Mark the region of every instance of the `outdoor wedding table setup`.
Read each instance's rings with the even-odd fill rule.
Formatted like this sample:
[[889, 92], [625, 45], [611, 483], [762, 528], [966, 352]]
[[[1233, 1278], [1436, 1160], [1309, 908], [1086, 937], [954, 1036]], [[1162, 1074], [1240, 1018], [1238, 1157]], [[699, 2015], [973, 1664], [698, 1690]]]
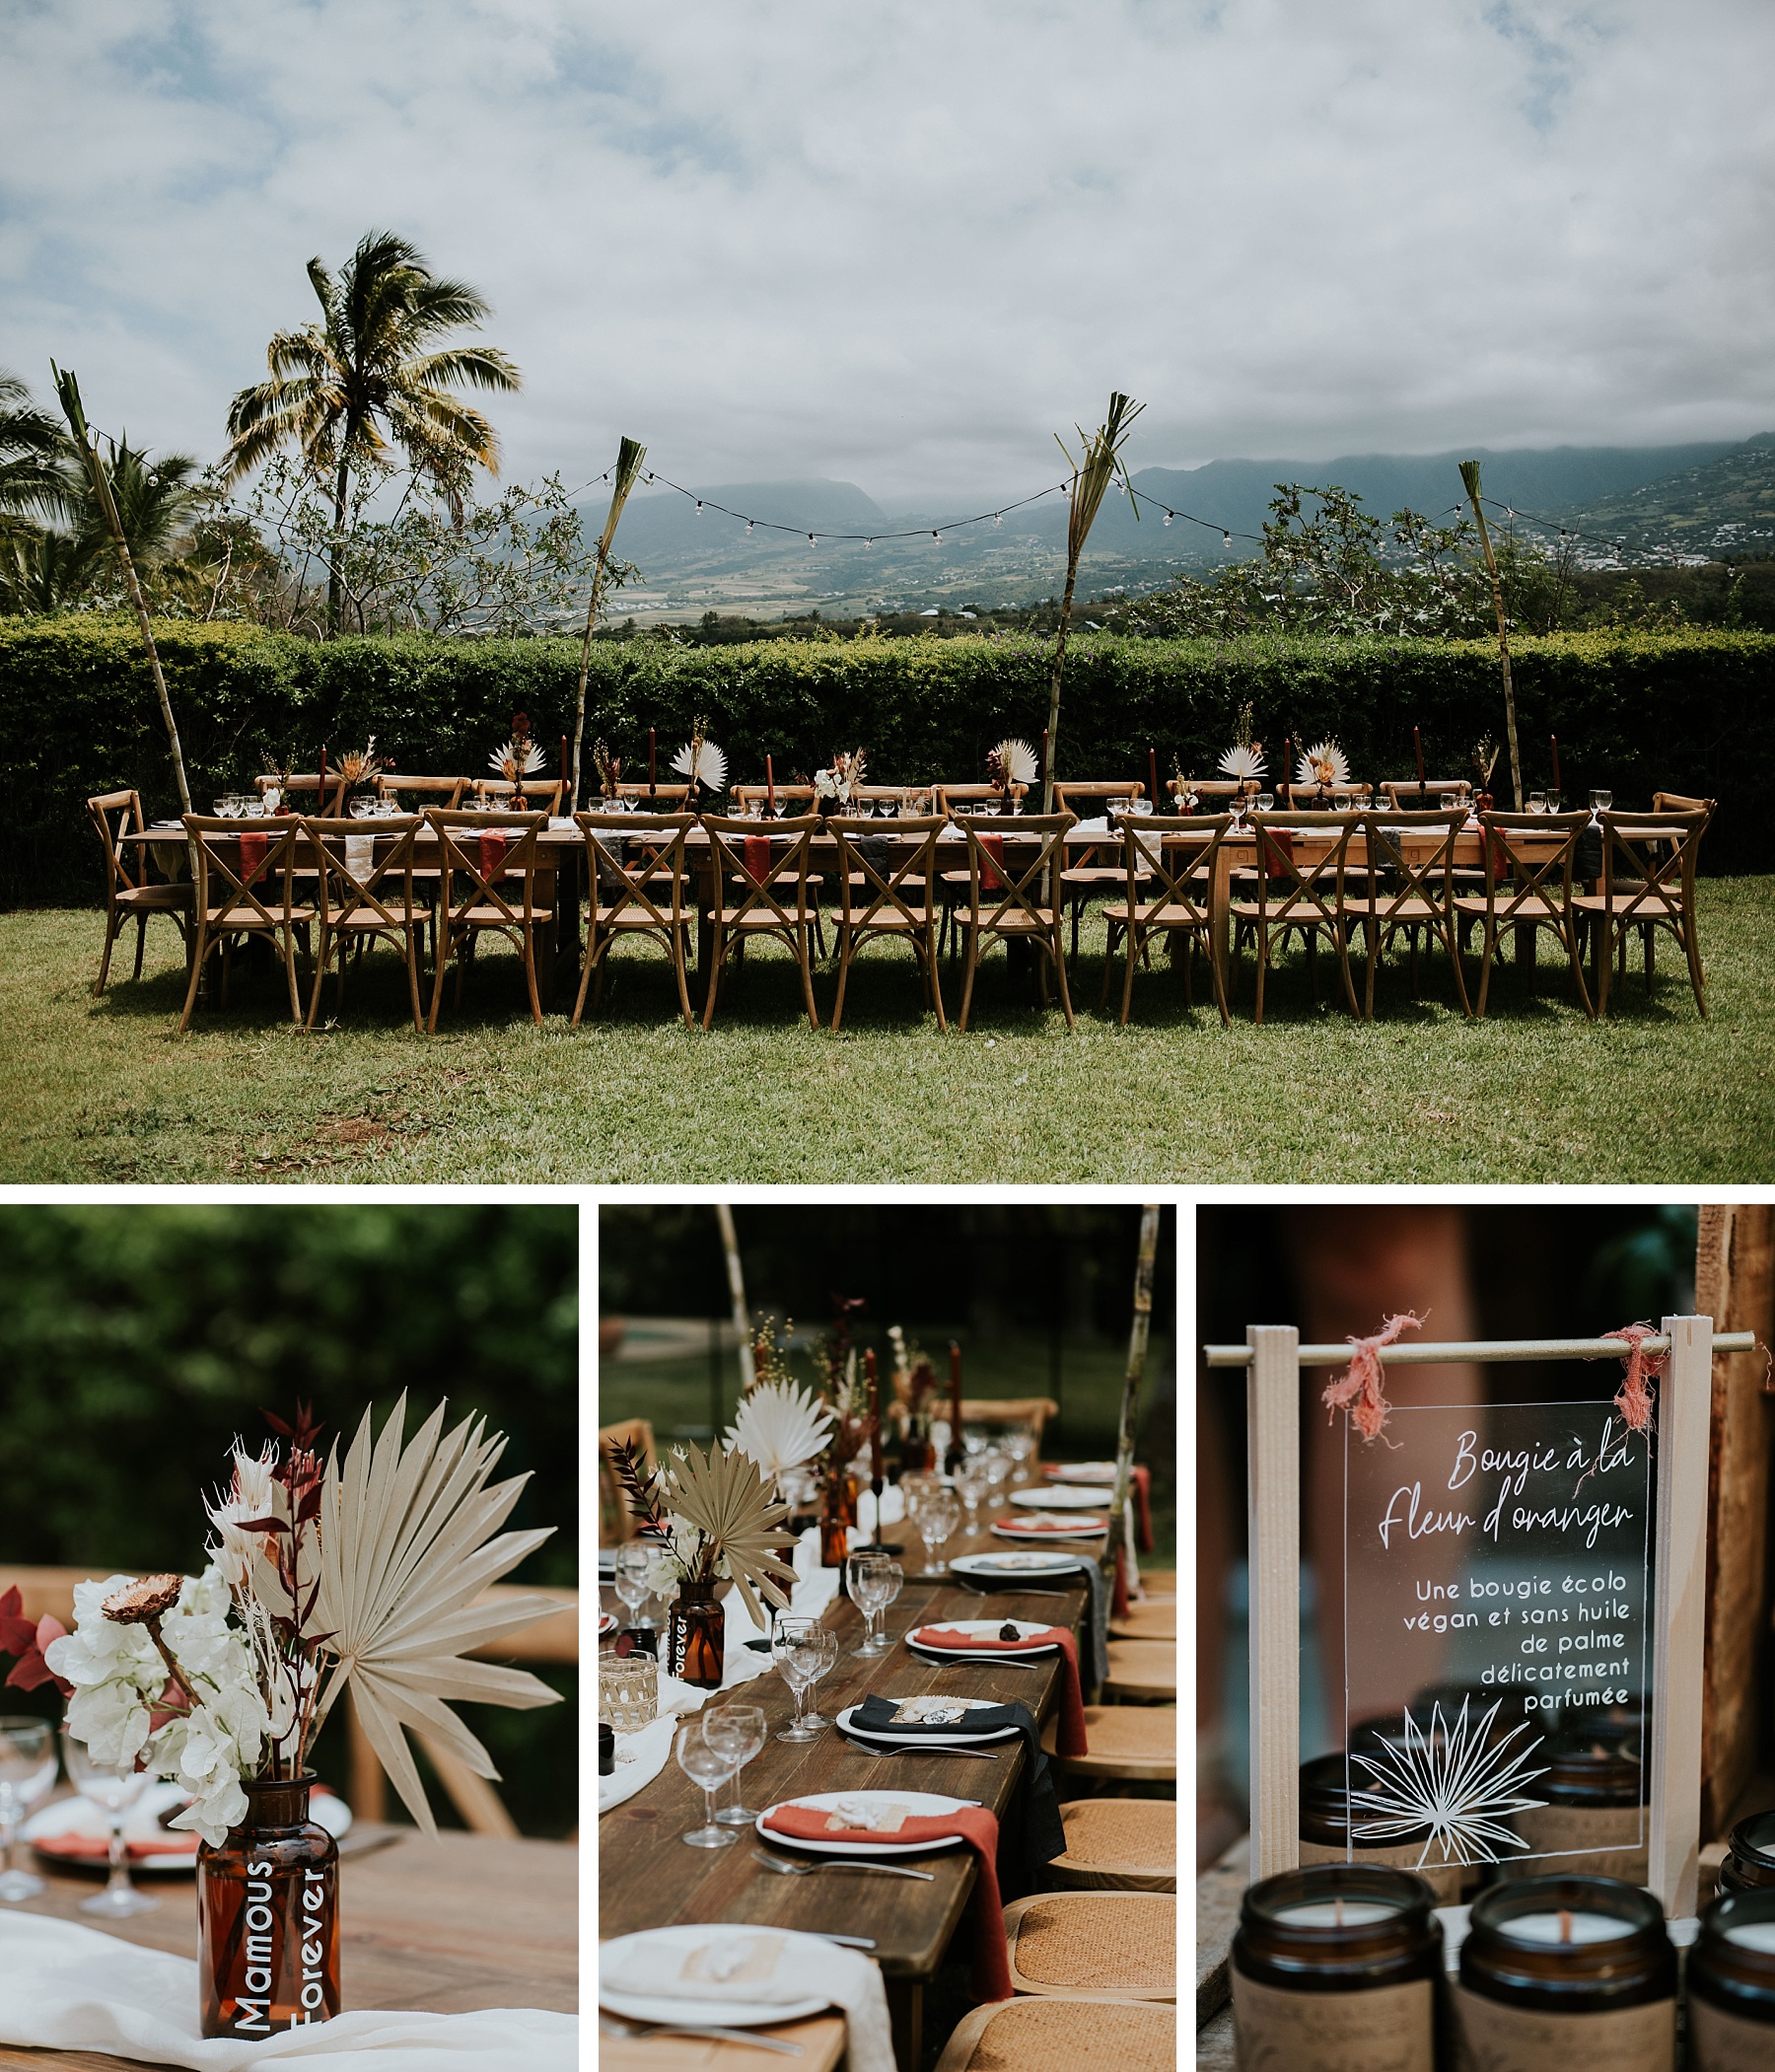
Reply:
[[[230, 2072], [287, 2057], [342, 2068], [370, 2050], [393, 2072], [500, 2072], [519, 2047], [528, 2063], [566, 2072], [577, 2063], [577, 1851], [565, 1844], [438, 1832], [405, 1735], [418, 1732], [478, 1777], [495, 1775], [490, 1758], [446, 1700], [535, 1707], [559, 1696], [528, 1672], [465, 1656], [559, 1612], [559, 1599], [487, 1590], [551, 1536], [552, 1528], [500, 1532], [528, 1478], [490, 1480], [506, 1442], [472, 1418], [446, 1430], [444, 1402], [409, 1436], [403, 1397], [377, 1431], [367, 1411], [348, 1447], [326, 1450], [306, 1407], [255, 1457], [236, 1442], [230, 1482], [204, 1505], [210, 1531], [201, 1574], [111, 1575], [74, 1583], [72, 1629], [51, 1612], [26, 1615], [18, 1587], [0, 1596], [0, 1651], [15, 1658], [7, 1681], [65, 1700], [59, 1750], [77, 1798], [48, 1799], [58, 1772], [52, 1720], [0, 1719], [0, 1838], [21, 1831], [38, 1871], [0, 1865], [0, 2063], [114, 2066], [129, 2060]], [[403, 1801], [416, 1828], [357, 1821], [311, 1767], [314, 1739], [333, 1704], [348, 1694], [356, 1727]]]

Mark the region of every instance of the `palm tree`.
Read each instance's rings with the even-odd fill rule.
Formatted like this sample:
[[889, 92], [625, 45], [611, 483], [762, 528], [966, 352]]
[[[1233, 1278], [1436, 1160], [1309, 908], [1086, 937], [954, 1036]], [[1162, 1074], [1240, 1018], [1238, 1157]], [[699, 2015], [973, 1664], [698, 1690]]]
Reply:
[[[172, 453], [153, 460], [147, 450], [132, 449], [125, 435], [111, 446], [107, 470], [113, 502], [132, 560], [142, 574], [151, 574], [176, 554], [197, 513], [199, 463], [191, 456]], [[89, 479], [71, 470], [67, 495], [76, 534], [97, 548], [109, 544], [110, 534]]]
[[[320, 322], [275, 333], [266, 350], [271, 379], [236, 393], [229, 410], [225, 480], [236, 480], [287, 442], [295, 443], [318, 475], [331, 475], [334, 536], [344, 532], [352, 474], [396, 444], [415, 472], [431, 479], [458, 513], [462, 475], [471, 463], [497, 473], [497, 439], [488, 419], [447, 392], [457, 386], [515, 393], [522, 378], [508, 355], [489, 346], [437, 343], [445, 334], [462, 326], [477, 327], [492, 307], [467, 283], [437, 278], [413, 245], [390, 232], [368, 232], [336, 280], [317, 256], [307, 270], [323, 315]], [[328, 575], [328, 632], [338, 631], [341, 585], [336, 563]]]
[[65, 435], [55, 419], [33, 405], [28, 388], [18, 377], [0, 369], [0, 518], [57, 517], [65, 510], [67, 482], [61, 468], [68, 452]]

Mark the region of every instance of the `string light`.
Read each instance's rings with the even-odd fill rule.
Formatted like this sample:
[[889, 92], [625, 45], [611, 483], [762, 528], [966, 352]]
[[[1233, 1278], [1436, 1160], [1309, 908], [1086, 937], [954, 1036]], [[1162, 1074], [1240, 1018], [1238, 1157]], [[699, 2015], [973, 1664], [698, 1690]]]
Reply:
[[1171, 511], [1167, 509], [1164, 519], [1164, 526], [1169, 529], [1173, 521], [1174, 514]]
[[702, 513], [703, 509], [703, 503], [699, 498], [695, 505], [695, 515], [699, 517]]

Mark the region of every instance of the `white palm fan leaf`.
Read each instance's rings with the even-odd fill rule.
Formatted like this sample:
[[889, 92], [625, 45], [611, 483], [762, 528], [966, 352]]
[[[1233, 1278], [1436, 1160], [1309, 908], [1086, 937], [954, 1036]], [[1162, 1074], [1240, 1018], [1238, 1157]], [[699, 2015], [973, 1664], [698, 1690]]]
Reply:
[[1266, 764], [1261, 752], [1248, 746], [1235, 746], [1227, 750], [1220, 759], [1218, 767], [1227, 775], [1242, 780], [1258, 779], [1265, 774]]
[[377, 1437], [367, 1411], [341, 1465], [336, 1446], [325, 1467], [319, 1524], [322, 1558], [313, 1625], [334, 1658], [317, 1708], [320, 1720], [348, 1686], [370, 1744], [420, 1827], [435, 1836], [435, 1823], [401, 1728], [431, 1735], [479, 1776], [498, 1778], [490, 1756], [443, 1700], [493, 1702], [526, 1709], [559, 1701], [559, 1694], [529, 1673], [462, 1660], [463, 1653], [559, 1610], [559, 1601], [537, 1596], [481, 1607], [471, 1601], [551, 1536], [553, 1528], [499, 1534], [529, 1476], [487, 1484], [506, 1444], [502, 1434], [485, 1437], [482, 1421], [466, 1419], [445, 1435], [443, 1402], [404, 1445], [404, 1393]]
[[836, 1412], [804, 1389], [784, 1381], [758, 1387], [739, 1404], [735, 1425], [726, 1432], [728, 1444], [757, 1464], [766, 1480], [779, 1480], [783, 1473], [806, 1463], [825, 1447], [829, 1426], [836, 1422]]
[[997, 750], [1006, 779], [1011, 782], [1028, 786], [1033, 783], [1038, 773], [1038, 761], [1033, 748], [1026, 741], [1019, 738], [1009, 738], [997, 744]]
[[1349, 786], [1352, 780], [1349, 762], [1339, 743], [1333, 738], [1314, 745], [1299, 758], [1295, 780], [1303, 787], [1330, 786], [1339, 788]]
[[489, 767], [498, 774], [523, 776], [532, 774], [544, 766], [544, 757], [540, 747], [532, 740], [521, 744], [515, 739], [495, 750], [489, 757]]
[[719, 793], [726, 789], [727, 763], [724, 751], [705, 739], [700, 744], [686, 743], [674, 757], [672, 767], [675, 772], [701, 784], [712, 793]]

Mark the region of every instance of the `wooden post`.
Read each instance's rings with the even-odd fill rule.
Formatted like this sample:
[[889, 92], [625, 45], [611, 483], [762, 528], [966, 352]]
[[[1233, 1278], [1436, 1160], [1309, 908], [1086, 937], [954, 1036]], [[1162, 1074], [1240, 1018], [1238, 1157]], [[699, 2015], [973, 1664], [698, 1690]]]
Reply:
[[1252, 1356], [1247, 1389], [1248, 1441], [1249, 1702], [1253, 1754], [1250, 1788], [1250, 1877], [1253, 1882], [1299, 1866], [1300, 1673], [1300, 1343], [1298, 1327], [1248, 1326]]
[[[1703, 1834], [1711, 1840], [1723, 1834], [1756, 1767], [1760, 1702], [1768, 1630], [1766, 1589], [1772, 1441], [1775, 1437], [1775, 1398], [1764, 1392], [1765, 1359], [1755, 1352], [1731, 1354], [1716, 1347], [1713, 1364], [1712, 1452], [1709, 1494], [1706, 1662], [1703, 1725]], [[1767, 1342], [1775, 1338], [1775, 1209], [1762, 1203], [1704, 1204], [1699, 1211], [1695, 1307], [1715, 1320], [1717, 1331], [1748, 1327]]]
[[1665, 1378], [1657, 1393], [1657, 1511], [1654, 1641], [1662, 1652], [1661, 1673], [1656, 1677], [1651, 1748], [1649, 1886], [1671, 1919], [1693, 1915], [1697, 1903], [1705, 1609], [1707, 1495], [1714, 1320], [1706, 1317], [1672, 1317], [1662, 1322], [1670, 1342]]

